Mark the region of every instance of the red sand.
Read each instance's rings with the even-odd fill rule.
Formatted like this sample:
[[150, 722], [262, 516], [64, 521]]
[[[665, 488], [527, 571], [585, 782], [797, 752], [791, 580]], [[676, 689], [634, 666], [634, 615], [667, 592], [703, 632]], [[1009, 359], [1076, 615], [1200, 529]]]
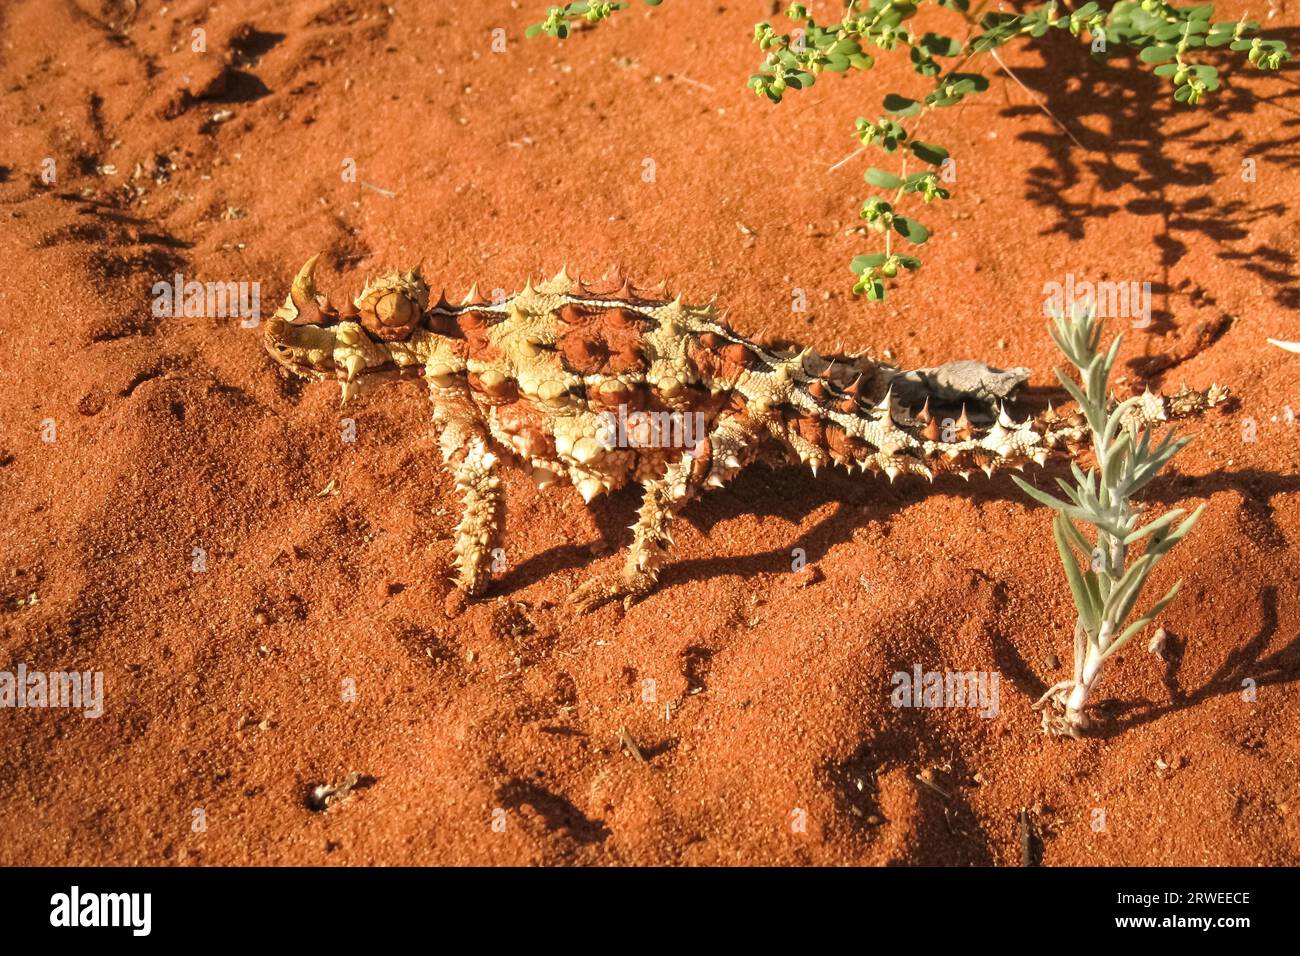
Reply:
[[[0, 181], [0, 490], [10, 515], [0, 539], [0, 668], [104, 670], [108, 696], [101, 720], [53, 709], [0, 712], [0, 864], [297, 864], [1018, 864], [1017, 816], [1028, 807], [1045, 864], [1293, 864], [1300, 861], [1297, 431], [1283, 407], [1300, 408], [1300, 359], [1264, 342], [1300, 338], [1293, 79], [1243, 71], [1209, 110], [1181, 111], [1146, 70], [1093, 65], [1068, 42], [1008, 52], [1008, 62], [1085, 144], [1074, 148], [1020, 87], [998, 74], [989, 93], [926, 127], [959, 158], [956, 196], [926, 213], [935, 233], [922, 270], [877, 307], [848, 297], [863, 160], [826, 170], [853, 149], [852, 121], [889, 89], [918, 82], [898, 63], [768, 105], [743, 87], [759, 56], [747, 38], [767, 4], [642, 6], [564, 44], [521, 38], [546, 5], [323, 3], [26, 3], [1, 10]], [[698, 298], [717, 292], [734, 325], [819, 346], [888, 349], [908, 368], [964, 357], [1032, 366], [1036, 401], [1055, 396], [1040, 288], [1063, 275], [1155, 283], [1156, 322], [1124, 346], [1125, 386], [1231, 385], [1240, 402], [1188, 426], [1198, 439], [1148, 495], [1156, 508], [1209, 504], [1201, 526], [1158, 570], [1152, 591], [1187, 580], [1164, 620], [1177, 654], [1164, 665], [1135, 640], [1102, 684], [1103, 735], [1078, 744], [1045, 740], [1030, 705], [1070, 656], [1071, 604], [1043, 512], [1002, 479], [930, 485], [758, 469], [688, 507], [662, 587], [636, 606], [576, 617], [562, 599], [580, 580], [621, 560], [600, 537], [630, 523], [634, 491], [586, 510], [572, 490], [539, 497], [524, 475], [507, 475], [509, 568], [487, 599], [461, 608], [447, 581], [456, 502], [429, 436], [427, 403], [415, 387], [389, 388], [352, 409], [359, 441], [341, 442], [336, 387], [286, 385], [253, 332], [231, 320], [150, 318], [150, 287], [178, 272], [201, 281], [262, 280], [269, 310], [306, 256], [320, 249], [326, 289], [355, 292], [365, 273], [421, 261], [433, 286], [512, 289], [565, 263], [598, 274], [614, 264]], [[889, 706], [890, 674], [926, 668], [1000, 672], [1001, 716]], [[308, 790], [356, 772], [375, 779], [324, 813], [307, 808]], [[788, 571], [797, 546], [825, 577], [810, 587]], [[392, 196], [340, 178], [344, 160]], [[791, 312], [792, 287], [807, 290], [811, 313]], [[642, 749], [644, 765], [619, 746], [621, 727]], [[57, 184], [39, 182], [42, 158], [57, 160]], [[206, 29], [208, 53], [190, 52], [192, 28]], [[491, 52], [494, 27], [507, 30], [507, 52]], [[1241, 181], [1242, 159], [1257, 160], [1257, 182]], [[207, 552], [207, 572], [191, 571], [193, 548]], [[239, 66], [221, 73], [234, 37]]]

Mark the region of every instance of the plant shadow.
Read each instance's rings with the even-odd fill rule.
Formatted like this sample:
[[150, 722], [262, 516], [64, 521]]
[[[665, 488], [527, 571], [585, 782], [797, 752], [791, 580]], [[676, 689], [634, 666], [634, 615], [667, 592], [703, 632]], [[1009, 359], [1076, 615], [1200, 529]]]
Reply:
[[[1170, 84], [1131, 54], [1098, 60], [1076, 38], [1053, 33], [1039, 41], [1043, 65], [1014, 67], [1015, 77], [1038, 102], [1005, 106], [1000, 113], [1009, 118], [1041, 117], [1044, 109], [1059, 121], [1020, 133], [1019, 139], [1038, 148], [1044, 158], [1026, 170], [1026, 199], [1056, 212], [1055, 222], [1040, 234], [1061, 234], [1082, 241], [1091, 226], [1121, 212], [1150, 220], [1152, 240], [1160, 250], [1160, 276], [1152, 279], [1151, 349], [1160, 349], [1161, 334], [1176, 329], [1175, 312], [1179, 303], [1215, 307], [1213, 289], [1187, 278], [1175, 282], [1172, 273], [1196, 237], [1225, 247], [1215, 255], [1263, 281], [1278, 306], [1300, 307], [1299, 241], [1289, 240], [1281, 227], [1262, 242], [1251, 239], [1262, 227], [1287, 221], [1288, 204], [1254, 202], [1249, 195], [1252, 184], [1265, 176], [1294, 174], [1300, 167], [1300, 91], [1293, 64], [1270, 76], [1269, 86], [1283, 88], [1262, 96], [1254, 91], [1262, 76], [1241, 57], [1221, 51], [1198, 50], [1198, 58], [1219, 68], [1222, 87], [1198, 108], [1175, 103]], [[1222, 152], [1231, 150], [1241, 165], [1232, 173], [1241, 177], [1243, 197], [1217, 203], [1209, 190], [1222, 176]], [[1280, 117], [1274, 136], [1252, 143], [1232, 118], [1263, 110]], [[1156, 382], [1167, 369], [1159, 356], [1145, 355], [1133, 360], [1132, 369]], [[1260, 35], [1297, 45], [1300, 29], [1263, 30]], [[1129, 200], [1114, 199], [1120, 192], [1140, 194]], [[1015, 82], [1003, 73], [1009, 96]], [[1201, 122], [1176, 122], [1190, 115]]]
[[1112, 738], [1130, 729], [1155, 721], [1166, 715], [1196, 706], [1214, 697], [1300, 681], [1300, 632], [1279, 649], [1265, 656], [1265, 651], [1278, 629], [1277, 588], [1270, 585], [1262, 588], [1260, 594], [1263, 621], [1258, 631], [1242, 645], [1233, 649], [1206, 683], [1192, 693], [1184, 693], [1178, 680], [1183, 658], [1183, 647], [1175, 646], [1166, 667], [1164, 682], [1169, 689], [1171, 699], [1165, 703], [1107, 700], [1105, 708], [1109, 721], [1090, 735], [1103, 739]]

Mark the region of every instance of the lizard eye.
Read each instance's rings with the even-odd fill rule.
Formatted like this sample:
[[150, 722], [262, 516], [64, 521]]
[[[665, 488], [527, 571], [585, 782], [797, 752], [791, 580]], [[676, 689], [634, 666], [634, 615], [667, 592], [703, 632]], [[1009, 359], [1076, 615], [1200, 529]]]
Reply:
[[418, 323], [428, 301], [428, 289], [415, 271], [404, 274], [389, 274], [369, 282], [355, 304], [360, 314], [360, 322], [369, 334], [380, 341], [399, 341], [408, 338]]
[[385, 292], [363, 303], [361, 310], [361, 322], [368, 332], [381, 341], [404, 340], [419, 320], [420, 307], [413, 299], [402, 291], [394, 290]]

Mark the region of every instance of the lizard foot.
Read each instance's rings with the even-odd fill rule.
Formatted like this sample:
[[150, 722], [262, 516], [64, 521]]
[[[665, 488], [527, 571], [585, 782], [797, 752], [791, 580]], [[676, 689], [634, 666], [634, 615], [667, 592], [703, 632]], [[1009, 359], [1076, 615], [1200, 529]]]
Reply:
[[491, 582], [491, 576], [476, 569], [467, 569], [456, 575], [455, 584], [458, 590], [462, 592], [467, 599], [471, 599], [483, 596], [489, 590]]
[[655, 583], [655, 578], [647, 573], [633, 576], [619, 575], [593, 577], [577, 588], [567, 599], [582, 614], [588, 613], [610, 600], [621, 599], [625, 610], [631, 607], [635, 601], [651, 591]]

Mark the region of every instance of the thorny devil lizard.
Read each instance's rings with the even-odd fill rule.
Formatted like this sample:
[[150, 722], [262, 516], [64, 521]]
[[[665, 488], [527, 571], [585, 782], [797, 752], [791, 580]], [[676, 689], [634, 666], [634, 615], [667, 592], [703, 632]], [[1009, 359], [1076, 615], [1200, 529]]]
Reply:
[[[825, 466], [926, 477], [1044, 464], [1050, 454], [1073, 456], [1090, 435], [1081, 415], [1063, 416], [1052, 411], [1016, 424], [1000, 402], [1028, 378], [1028, 369], [997, 370], [973, 361], [910, 372], [863, 357], [824, 358], [809, 349], [768, 349], [735, 333], [708, 305], [691, 305], [630, 286], [592, 287], [561, 274], [491, 303], [472, 290], [461, 305], [433, 302], [418, 271], [388, 274], [367, 282], [352, 308], [338, 310], [315, 288], [316, 255], [298, 272], [287, 299], [264, 326], [266, 350], [288, 371], [318, 381], [332, 376], [340, 383], [344, 403], [381, 382], [411, 379], [426, 383], [442, 455], [465, 499], [454, 546], [457, 584], [472, 596], [489, 584], [488, 565], [502, 529], [503, 505], [498, 449], [524, 464], [540, 488], [570, 481], [586, 502], [635, 480], [645, 490], [622, 574], [588, 581], [569, 596], [582, 612], [615, 597], [627, 604], [653, 589], [671, 543], [670, 521], [699, 488], [723, 487], [739, 470], [755, 460]], [[1197, 413], [1224, 400], [1228, 390], [1214, 386], [1163, 397], [1147, 393], [1130, 414], [1138, 427]]]

